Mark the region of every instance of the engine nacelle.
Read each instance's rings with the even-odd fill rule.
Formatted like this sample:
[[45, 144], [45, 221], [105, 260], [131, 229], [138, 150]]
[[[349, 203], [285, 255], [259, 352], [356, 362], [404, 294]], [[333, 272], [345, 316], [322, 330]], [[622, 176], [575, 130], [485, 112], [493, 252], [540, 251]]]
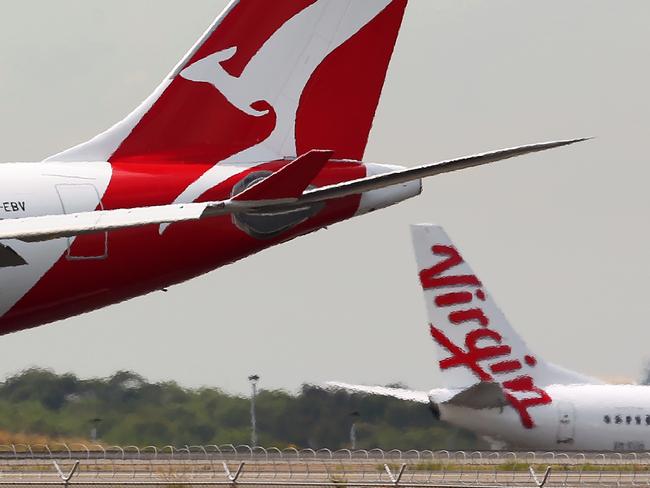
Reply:
[[[422, 191], [422, 183], [420, 179], [380, 189], [370, 191], [363, 193], [357, 214], [358, 216], [391, 206], [419, 195]], [[367, 171], [367, 177], [403, 170], [403, 167], [395, 165], [371, 164], [365, 164]]]

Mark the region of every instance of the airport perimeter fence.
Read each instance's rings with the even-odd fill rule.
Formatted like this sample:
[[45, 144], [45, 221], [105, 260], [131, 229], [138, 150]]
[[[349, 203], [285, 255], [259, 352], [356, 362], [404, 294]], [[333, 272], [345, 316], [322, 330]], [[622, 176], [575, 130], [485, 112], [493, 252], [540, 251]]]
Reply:
[[650, 486], [650, 453], [606, 453], [471, 451], [362, 450], [286, 449], [227, 445], [164, 447], [111, 446], [75, 444], [0, 446], [0, 486], [223, 486], [270, 487], [274, 486], [349, 487], [545, 487], [596, 486], [603, 487]]

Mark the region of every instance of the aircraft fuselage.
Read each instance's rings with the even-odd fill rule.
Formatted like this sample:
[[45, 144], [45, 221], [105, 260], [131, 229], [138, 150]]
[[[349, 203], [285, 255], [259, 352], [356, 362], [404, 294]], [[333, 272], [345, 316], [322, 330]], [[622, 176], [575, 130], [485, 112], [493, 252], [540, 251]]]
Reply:
[[[243, 258], [266, 248], [343, 220], [387, 206], [419, 194], [420, 181], [335, 200], [282, 215], [268, 216], [227, 215], [194, 222], [176, 223], [168, 227], [155, 225], [39, 242], [5, 241], [4, 259], [0, 259], [0, 335], [36, 326], [103, 307], [182, 282]], [[162, 205], [174, 202], [184, 189], [208, 170], [216, 171], [213, 164], [139, 162], [117, 163], [97, 162], [67, 163], [12, 163], [0, 165], [0, 218], [5, 219]], [[287, 161], [276, 161], [257, 165], [224, 165], [216, 177], [218, 183], [204, 193], [197, 201], [213, 201], [227, 199], [255, 181], [255, 176], [278, 170]], [[331, 161], [313, 182], [318, 187], [394, 170], [393, 166], [369, 165], [346, 161]]]
[[643, 385], [551, 385], [545, 389], [553, 401], [548, 405], [533, 408], [534, 428], [524, 428], [517, 412], [509, 406], [503, 408], [477, 409], [439, 404], [441, 419], [483, 435], [505, 442], [509, 447], [557, 451], [568, 450], [591, 451], [646, 451], [650, 445], [650, 387]]

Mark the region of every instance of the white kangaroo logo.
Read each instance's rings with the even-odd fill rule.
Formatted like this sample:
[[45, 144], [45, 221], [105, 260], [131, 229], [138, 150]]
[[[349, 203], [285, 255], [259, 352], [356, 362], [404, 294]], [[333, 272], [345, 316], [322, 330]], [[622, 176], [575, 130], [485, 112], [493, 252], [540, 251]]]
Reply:
[[233, 47], [214, 54], [196, 62], [181, 72], [181, 76], [190, 81], [210, 83], [218, 89], [227, 99], [232, 105], [249, 115], [259, 117], [267, 114], [270, 111], [257, 111], [250, 106], [257, 100], [251, 100], [251, 94], [242, 89], [242, 78], [232, 76], [223, 68], [221, 63], [230, 59], [237, 53], [237, 47]]
[[[245, 165], [289, 157], [296, 157], [295, 122], [301, 96], [313, 73], [328, 55], [348, 40], [389, 5], [392, 0], [319, 0], [283, 24], [264, 44], [253, 57], [239, 77], [234, 77], [225, 70], [221, 64], [236, 54], [236, 47], [225, 49], [196, 62], [182, 71], [179, 75], [188, 80], [212, 84], [232, 105], [250, 116], [261, 117], [268, 114], [269, 110], [257, 110], [251, 106], [261, 100], [272, 106], [277, 118], [275, 128], [266, 139], [216, 164], [188, 187], [176, 198], [175, 203], [192, 202], [207, 190], [245, 169]], [[354, 77], [353, 72], [340, 74]]]

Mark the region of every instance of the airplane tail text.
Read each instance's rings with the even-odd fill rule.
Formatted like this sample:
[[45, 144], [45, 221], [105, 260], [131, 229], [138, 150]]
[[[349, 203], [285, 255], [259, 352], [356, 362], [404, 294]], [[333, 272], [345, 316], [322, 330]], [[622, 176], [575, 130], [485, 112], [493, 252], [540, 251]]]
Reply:
[[438, 366], [441, 373], [443, 388], [432, 389], [428, 393], [403, 389], [354, 385], [343, 383], [328, 383], [330, 387], [357, 393], [388, 396], [411, 401], [429, 404], [435, 416], [441, 417], [442, 407], [458, 407], [475, 410], [511, 407], [518, 413], [524, 428], [531, 428], [535, 425], [529, 409], [533, 407], [550, 404], [553, 400], [546, 391], [546, 386], [561, 384], [599, 384], [599, 381], [548, 363], [534, 354], [510, 325], [485, 288], [441, 227], [429, 224], [412, 225], [412, 233], [420, 281], [423, 288], [429, 320], [430, 333], [437, 346]]
[[533, 353], [512, 327], [487, 291], [483, 283], [475, 274], [441, 227], [428, 224], [412, 225], [412, 234], [420, 282], [423, 288], [431, 335], [436, 344], [442, 383], [446, 388], [466, 390], [481, 382], [500, 384], [507, 394], [515, 395], [533, 392], [540, 387], [556, 384], [579, 384], [600, 382], [549, 363]]
[[146, 101], [122, 121], [90, 141], [48, 158], [52, 161], [102, 161], [119, 162], [158, 161], [216, 163], [220, 162], [253, 163], [296, 157], [318, 148], [332, 149], [339, 159], [362, 160], [375, 112], [408, 0], [233, 0], [194, 47]]

